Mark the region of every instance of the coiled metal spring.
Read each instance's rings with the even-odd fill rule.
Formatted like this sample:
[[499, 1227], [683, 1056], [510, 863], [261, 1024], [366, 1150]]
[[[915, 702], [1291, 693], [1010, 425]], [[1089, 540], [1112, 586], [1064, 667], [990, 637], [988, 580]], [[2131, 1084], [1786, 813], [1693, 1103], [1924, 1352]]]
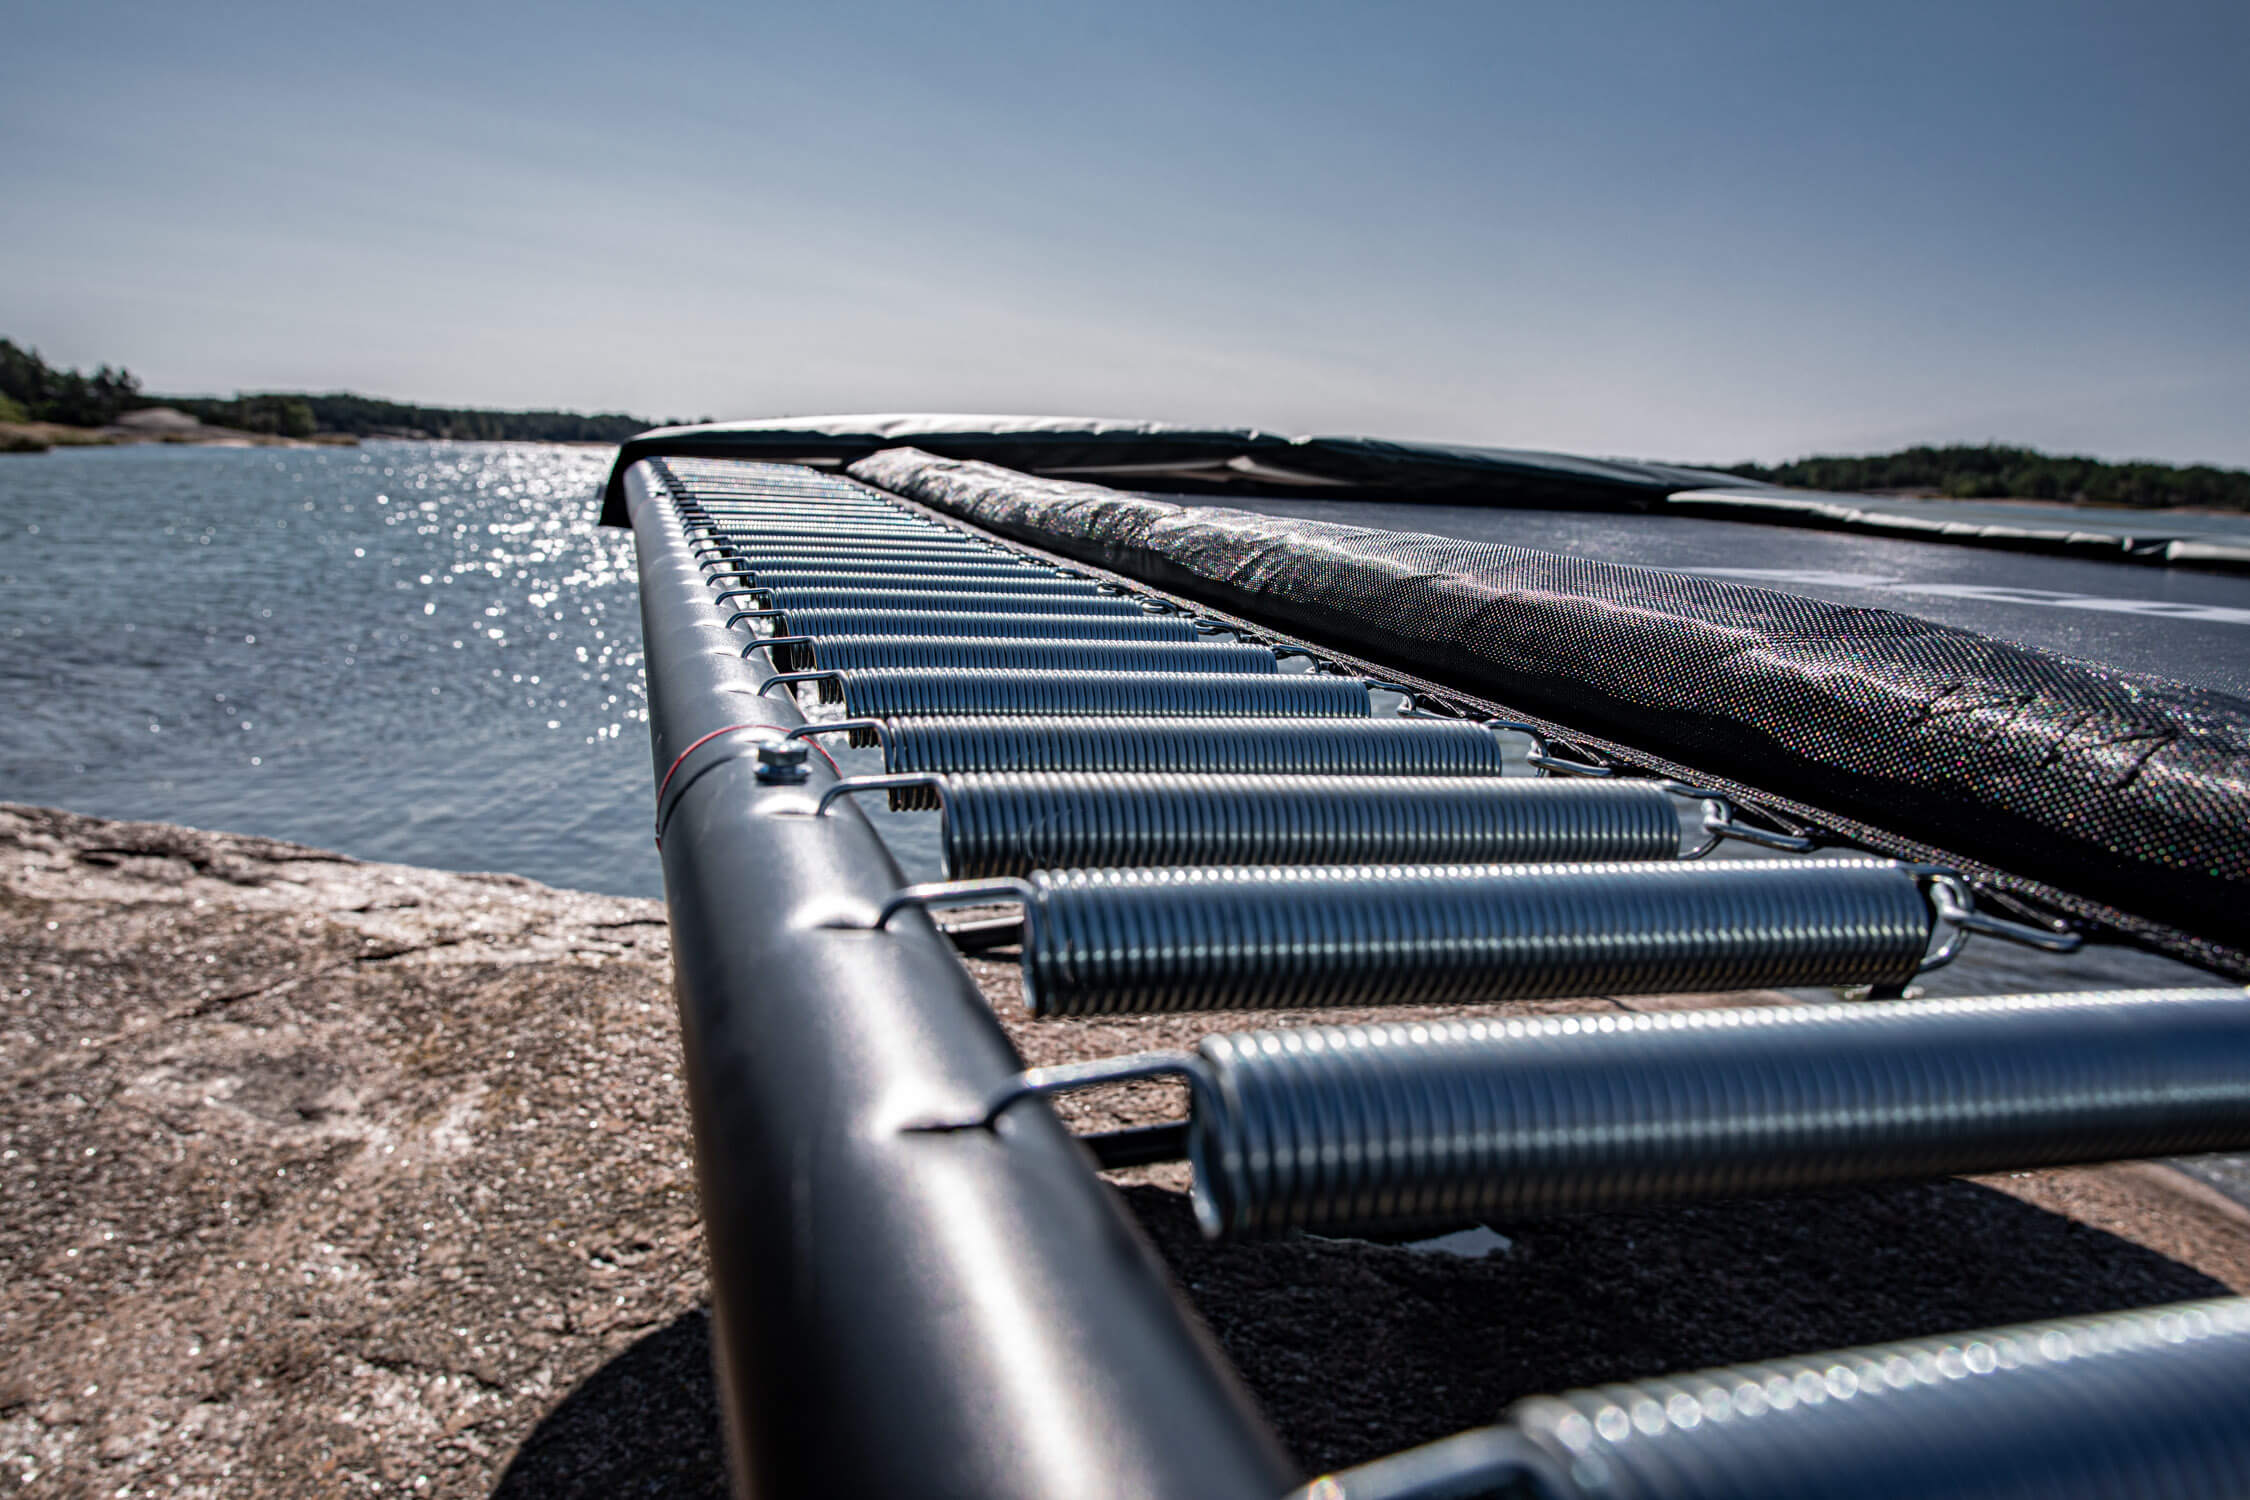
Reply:
[[993, 543], [923, 522], [869, 518], [822, 522], [795, 512], [787, 516], [721, 518], [683, 517], [684, 529], [689, 536], [741, 545], [791, 544], [816, 545], [824, 540], [856, 541], [870, 544], [917, 545], [994, 552], [1003, 550]]
[[[788, 652], [788, 661], [775, 661], [787, 671], [830, 669], [846, 671], [882, 668], [998, 669], [1019, 672], [1141, 672], [1253, 674], [1272, 675], [1280, 669], [1275, 653], [1257, 646], [1199, 640], [1189, 642], [995, 639], [973, 637], [817, 636], [809, 634], [758, 638], [745, 647], [744, 654], [766, 648]], [[842, 697], [838, 680], [825, 679], [820, 693], [824, 701], [836, 701]]]
[[[851, 727], [855, 744], [879, 739], [891, 773], [950, 775], [1001, 770], [1226, 774], [1231, 773], [1437, 777], [1502, 776], [1506, 744], [1492, 730], [1474, 723], [1425, 719], [1312, 719], [1257, 717], [1198, 719], [1129, 717], [928, 717], [853, 725], [811, 725], [804, 734]], [[901, 787], [890, 794], [893, 808], [935, 808], [938, 795], [928, 787]]]
[[1173, 1070], [1191, 1081], [1187, 1140], [1198, 1218], [1210, 1237], [1266, 1235], [1294, 1229], [1406, 1229], [1703, 1199], [2250, 1146], [2250, 997], [2239, 987], [1639, 1014], [1541, 1017], [1253, 1032], [1208, 1037], [1190, 1054], [1151, 1054], [1027, 1073], [987, 1107], [987, 1121], [1024, 1096]]
[[1842, 1350], [1614, 1385], [1518, 1402], [1504, 1426], [1481, 1429], [1311, 1482], [1289, 1500], [1458, 1500], [1485, 1496], [1540, 1500], [1972, 1500], [2206, 1500], [2250, 1494], [2250, 1425], [2241, 1412], [2241, 1392], [2250, 1386], [2250, 1299], [2225, 1298]]
[[902, 519], [916, 519], [927, 527], [930, 519], [870, 490], [832, 490], [824, 495], [807, 490], [776, 490], [772, 493], [746, 493], [727, 495], [698, 486], [696, 492], [674, 500], [681, 510], [707, 510], [715, 516], [769, 510], [786, 515], [803, 515], [821, 510], [865, 510]]
[[1119, 597], [1115, 592], [1091, 580], [1042, 575], [1025, 568], [932, 569], [913, 576], [854, 571], [841, 567], [820, 570], [802, 569], [793, 570], [729, 568], [710, 576], [730, 578], [743, 588], [765, 592], [776, 590], [856, 590], [890, 588], [928, 594], [972, 594], [1002, 592], [1020, 595], [1067, 597]]
[[773, 531], [810, 531], [818, 526], [839, 526], [855, 531], [897, 531], [935, 537], [959, 537], [953, 526], [938, 526], [913, 515], [903, 515], [896, 510], [867, 510], [863, 508], [820, 508], [816, 506], [769, 506], [762, 508], [735, 506], [726, 510], [686, 510], [681, 520], [690, 527], [751, 535]]
[[879, 564], [887, 571], [895, 566], [934, 565], [938, 566], [1014, 564], [1011, 555], [987, 549], [955, 548], [923, 543], [889, 544], [838, 541], [825, 543], [782, 543], [747, 546], [731, 543], [702, 546], [692, 550], [699, 564], [723, 565], [730, 560], [733, 565], [750, 568], [765, 567], [860, 567]]
[[793, 536], [781, 538], [740, 537], [726, 533], [710, 534], [695, 542], [695, 549], [728, 549], [755, 558], [791, 558], [819, 562], [855, 556], [881, 559], [926, 556], [937, 560], [990, 561], [1013, 561], [1018, 555], [998, 548], [939, 537], [896, 538], [882, 537], [854, 538]]
[[790, 502], [766, 504], [699, 505], [681, 509], [682, 519], [697, 525], [752, 528], [762, 525], [800, 526], [822, 519], [860, 524], [912, 526], [942, 533], [950, 530], [891, 507], [877, 506]]
[[815, 587], [729, 588], [716, 595], [715, 602], [738, 596], [756, 596], [785, 620], [801, 609], [908, 609], [985, 614], [1010, 612], [1138, 617], [1152, 612], [1148, 603], [1128, 596], [1092, 593], [1023, 592], [1012, 587], [981, 592], [941, 591], [903, 585], [895, 587]]
[[761, 556], [755, 559], [736, 557], [725, 559], [723, 565], [741, 570], [749, 578], [779, 582], [802, 582], [808, 577], [823, 579], [837, 574], [901, 576], [909, 578], [1057, 579], [1069, 576], [1054, 568], [1007, 561], [960, 561], [917, 558], [896, 559], [844, 558], [818, 562], [805, 559], [776, 560]]
[[[1090, 615], [950, 612], [894, 609], [806, 609], [788, 612], [789, 630], [813, 638], [949, 636], [994, 640], [1148, 641], [1186, 643], [1211, 639], [1210, 633], [1186, 617], [1142, 612]], [[735, 618], [779, 618], [779, 612], [740, 611]]]
[[756, 554], [778, 548], [807, 551], [850, 548], [902, 548], [953, 555], [965, 560], [998, 562], [1018, 560], [1018, 555], [944, 532], [922, 529], [882, 528], [867, 529], [850, 523], [809, 521], [792, 527], [773, 525], [757, 528], [744, 528], [688, 526], [685, 533], [692, 550], [721, 549]]
[[812, 522], [790, 530], [775, 529], [754, 534], [690, 529], [687, 539], [693, 553], [731, 553], [759, 559], [776, 550], [810, 554], [806, 561], [819, 566], [848, 551], [933, 554], [954, 562], [992, 565], [1022, 563], [1026, 559], [991, 548], [957, 544], [940, 533], [877, 530], [870, 532], [831, 523]]
[[854, 670], [789, 673], [770, 678], [762, 690], [797, 681], [832, 679], [850, 714], [870, 718], [921, 715], [983, 715], [1056, 714], [1182, 716], [1222, 714], [1363, 717], [1370, 712], [1366, 686], [1356, 679], [1319, 675], [1104, 671], [1042, 677], [1008, 669], [867, 668]]
[[824, 791], [818, 808], [857, 791], [927, 789], [942, 795], [941, 849], [950, 878], [968, 879], [1098, 867], [1669, 860], [1681, 854], [1680, 810], [1661, 783], [1644, 781], [1427, 778], [1054, 772], [1004, 772], [933, 777], [875, 777], [837, 782]]
[[1986, 931], [2057, 951], [2075, 950], [2077, 939], [1978, 914], [1964, 884], [1946, 872], [1877, 860], [1806, 860], [1774, 862], [1183, 868], [1037, 871], [1028, 878], [906, 887], [884, 909], [883, 920], [903, 907], [969, 900], [1019, 900], [1024, 908], [1023, 989], [1035, 1015], [1120, 1014], [1232, 1009], [1455, 1004], [1568, 996], [1855, 984], [1896, 985], [1951, 958], [1968, 931]]

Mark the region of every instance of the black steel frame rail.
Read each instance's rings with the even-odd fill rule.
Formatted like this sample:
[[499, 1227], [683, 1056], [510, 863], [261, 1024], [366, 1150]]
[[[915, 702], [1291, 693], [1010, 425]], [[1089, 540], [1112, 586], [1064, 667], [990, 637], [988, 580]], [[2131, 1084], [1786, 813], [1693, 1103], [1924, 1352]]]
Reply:
[[971, 1113], [1022, 1064], [943, 936], [920, 914], [868, 930], [880, 903], [904, 881], [870, 824], [854, 809], [807, 817], [831, 773], [817, 762], [805, 785], [761, 782], [755, 747], [803, 721], [788, 696], [757, 691], [771, 669], [739, 658], [743, 637], [725, 630], [663, 487], [639, 464], [623, 476], [638, 555], [654, 759], [663, 800], [661, 845], [713, 1299], [723, 1415], [737, 1492], [758, 1497], [1277, 1497], [1296, 1481], [1295, 1469], [1214, 1345], [1171, 1290], [1163, 1266], [1050, 1110], [1013, 1111], [996, 1132], [909, 1132], [905, 1125]]

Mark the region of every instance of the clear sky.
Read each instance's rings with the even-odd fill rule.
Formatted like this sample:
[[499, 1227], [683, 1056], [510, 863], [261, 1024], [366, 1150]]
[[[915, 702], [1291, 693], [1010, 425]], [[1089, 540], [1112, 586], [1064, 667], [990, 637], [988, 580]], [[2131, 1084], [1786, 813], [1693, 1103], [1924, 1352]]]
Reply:
[[2250, 465], [2250, 4], [2218, 3], [1520, 4], [888, 4], [188, 6], [7, 1], [0, 11], [0, 330], [61, 363], [124, 362], [161, 392], [340, 388], [427, 402], [729, 416], [920, 409], [1147, 416], [1721, 462], [1990, 437], [2064, 450]]

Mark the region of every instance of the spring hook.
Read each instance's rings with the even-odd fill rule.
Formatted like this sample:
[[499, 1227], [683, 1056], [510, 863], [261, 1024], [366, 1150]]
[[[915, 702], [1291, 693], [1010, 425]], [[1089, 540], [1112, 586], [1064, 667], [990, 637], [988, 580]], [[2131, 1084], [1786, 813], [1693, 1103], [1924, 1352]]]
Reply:
[[1918, 972], [1934, 969], [1953, 960], [1971, 933], [1981, 933], [2045, 952], [2060, 954], [2075, 953], [2083, 944], [2083, 936], [2075, 932], [2058, 932], [2002, 919], [1977, 911], [1970, 886], [1955, 872], [1934, 866], [1913, 867], [1925, 881], [1935, 929], [1945, 934], [1943, 941], [1924, 959]]
[[1209, 1088], [1212, 1074], [1200, 1055], [1191, 1051], [1161, 1050], [1027, 1069], [982, 1101], [978, 1115], [966, 1120], [931, 1120], [901, 1127], [912, 1133], [944, 1133], [971, 1130], [992, 1130], [1008, 1110], [1024, 1100], [1119, 1083], [1179, 1076]]
[[[1424, 693], [1407, 685], [1381, 679], [1362, 677], [1361, 681], [1370, 689], [1393, 693], [1405, 699], [1396, 713], [1402, 717], [1417, 717], [1433, 719], [1449, 720], [1454, 716], [1432, 712], [1423, 706]], [[1343, 670], [1330, 661], [1324, 664], [1331, 670]]]
[[1734, 840], [1781, 852], [1808, 853], [1822, 847], [1816, 838], [1765, 830], [1740, 822], [1729, 800], [1717, 792], [1673, 781], [1659, 783], [1667, 793], [1684, 800], [1701, 802], [1704, 812], [1700, 827], [1707, 838], [1702, 844], [1682, 853], [1683, 859], [1697, 859], [1709, 853], [1725, 840]]
[[[888, 754], [891, 726], [888, 721], [877, 719], [843, 719], [807, 723], [787, 730], [785, 738], [793, 740], [835, 732], [850, 732], [853, 738], [848, 742], [856, 746], [881, 745]], [[894, 796], [893, 807], [902, 806]], [[921, 785], [917, 778], [915, 785]]]
[[1537, 727], [1521, 721], [1494, 718], [1483, 721], [1485, 729], [1496, 731], [1509, 731], [1522, 734], [1530, 740], [1532, 747], [1526, 761], [1543, 775], [1554, 774], [1590, 777], [1607, 777], [1616, 775], [1615, 768], [1604, 763], [1575, 761], [1553, 757], [1547, 738]]
[[872, 930], [882, 930], [898, 912], [911, 909], [925, 912], [942, 907], [1010, 902], [1019, 903], [1025, 907], [1025, 928], [1028, 937], [1031, 921], [1032, 890], [1028, 882], [1010, 877], [980, 881], [915, 884], [900, 888], [884, 902], [871, 926]]

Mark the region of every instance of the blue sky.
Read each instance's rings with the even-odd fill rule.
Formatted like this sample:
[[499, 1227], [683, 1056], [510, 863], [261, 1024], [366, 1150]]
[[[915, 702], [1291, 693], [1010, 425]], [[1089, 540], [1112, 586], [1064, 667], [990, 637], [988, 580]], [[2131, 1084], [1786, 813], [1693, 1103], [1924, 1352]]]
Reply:
[[437, 402], [731, 416], [898, 408], [1132, 415], [1718, 461], [1992, 438], [2119, 456], [2250, 464], [2250, 6], [2239, 4], [1007, 5], [420, 6], [34, 6], [10, 0], [0, 27], [0, 330], [64, 363], [127, 362], [155, 390], [344, 389]]

